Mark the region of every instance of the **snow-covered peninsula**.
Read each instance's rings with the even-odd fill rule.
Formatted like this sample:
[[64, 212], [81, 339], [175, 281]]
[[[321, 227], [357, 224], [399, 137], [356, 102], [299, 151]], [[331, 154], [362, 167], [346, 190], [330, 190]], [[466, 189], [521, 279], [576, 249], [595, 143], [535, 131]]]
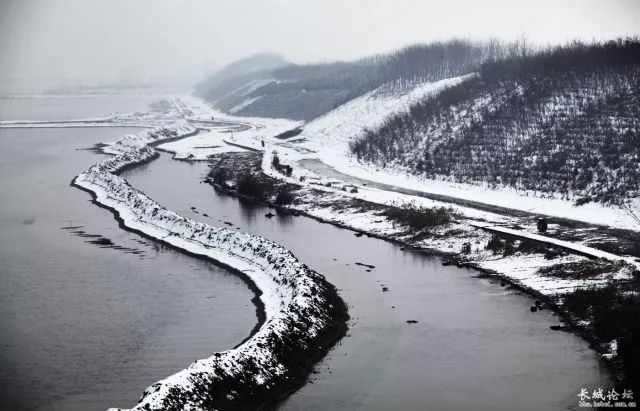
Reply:
[[264, 311], [264, 321], [253, 335], [235, 348], [214, 354], [210, 357], [196, 361], [185, 369], [153, 384], [145, 390], [139, 402], [132, 410], [244, 409], [257, 407], [281, 397], [300, 385], [314, 364], [346, 330], [346, 307], [331, 284], [297, 259], [290, 251], [262, 237], [204, 224], [181, 216], [163, 207], [116, 175], [123, 169], [153, 159], [157, 154], [152, 146], [158, 143], [192, 135], [198, 131], [186, 122], [179, 122], [171, 125], [126, 136], [103, 150], [112, 156], [94, 165], [73, 180], [74, 185], [91, 193], [96, 203], [113, 211], [125, 227], [194, 255], [214, 260], [233, 269], [254, 284], [259, 291]]

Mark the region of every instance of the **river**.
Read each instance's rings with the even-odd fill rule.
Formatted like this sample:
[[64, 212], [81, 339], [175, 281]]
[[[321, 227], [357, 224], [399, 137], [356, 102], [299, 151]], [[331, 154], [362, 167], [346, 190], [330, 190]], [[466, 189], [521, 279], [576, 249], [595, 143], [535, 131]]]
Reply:
[[[103, 156], [84, 149], [136, 130], [119, 128], [55, 129], [6, 129], [0, 130], [0, 361], [0, 410], [103, 410], [110, 406], [131, 407], [147, 386], [216, 351], [231, 348], [245, 338], [257, 322], [252, 293], [246, 285], [227, 270], [169, 249], [120, 228], [111, 213], [91, 203], [89, 195], [68, 185], [71, 179]], [[575, 409], [580, 388], [604, 386], [609, 376], [585, 342], [571, 334], [548, 329], [559, 321], [550, 311], [529, 312], [532, 299], [468, 269], [441, 266], [440, 259], [402, 250], [394, 244], [363, 236], [304, 217], [278, 216], [270, 220], [263, 215], [269, 210], [216, 194], [210, 186], [199, 183], [208, 170], [206, 163], [175, 162], [165, 153], [157, 160], [126, 172], [124, 177], [165, 206], [181, 214], [212, 224], [232, 223], [237, 228], [278, 241], [337, 286], [350, 311], [349, 333], [317, 367], [308, 384], [278, 405], [281, 410], [371, 409], [550, 410]], [[19, 107], [5, 101], [0, 102], [0, 119], [58, 120], [145, 109], [149, 98], [98, 97], [84, 100], [19, 100]], [[356, 262], [376, 266], [372, 270]]]
[[[351, 317], [348, 334], [316, 368], [310, 382], [279, 405], [282, 410], [372, 409], [377, 410], [451, 409], [456, 410], [557, 410], [576, 408], [580, 388], [604, 387], [608, 380], [607, 372], [587, 343], [572, 334], [550, 330], [549, 326], [559, 323], [557, 317], [548, 310], [531, 314], [529, 308], [533, 300], [520, 292], [500, 286], [495, 280], [480, 278], [474, 270], [442, 266], [438, 258], [402, 250], [396, 245], [378, 239], [354, 236], [353, 232], [303, 217], [281, 216], [265, 218], [266, 208], [247, 204], [230, 197], [216, 194], [210, 186], [201, 182], [208, 170], [207, 164], [173, 161], [169, 154], [162, 154], [159, 159], [122, 174], [128, 181], [168, 208], [188, 217], [210, 224], [230, 223], [241, 230], [267, 237], [287, 247], [301, 260], [322, 274], [336, 286], [349, 307]], [[371, 271], [357, 262], [375, 266]]]
[[118, 113], [125, 113], [148, 110], [148, 104], [155, 102], [163, 96], [153, 95], [115, 95], [40, 96], [26, 97], [14, 97], [0, 96], [0, 120], [10, 120], [57, 121], [72, 120], [76, 119], [102, 117]]
[[[112, 141], [135, 129], [115, 128], [84, 128], [26, 129], [0, 129], [0, 394], [0, 410], [41, 410], [102, 411], [112, 406], [129, 407], [135, 404], [144, 389], [154, 382], [182, 369], [195, 360], [234, 346], [248, 336], [256, 321], [253, 293], [241, 280], [227, 270], [164, 247], [120, 228], [112, 213], [92, 204], [89, 194], [70, 186], [71, 179], [101, 158], [99, 154], [83, 149], [103, 141]], [[104, 96], [100, 98], [5, 99], [0, 102], [0, 118], [51, 120], [100, 115], [115, 111], [145, 110], [151, 98]]]

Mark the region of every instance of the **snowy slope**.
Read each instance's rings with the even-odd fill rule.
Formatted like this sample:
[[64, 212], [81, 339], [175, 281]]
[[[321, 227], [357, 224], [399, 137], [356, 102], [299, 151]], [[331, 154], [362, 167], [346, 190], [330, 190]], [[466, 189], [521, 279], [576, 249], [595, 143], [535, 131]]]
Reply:
[[365, 129], [371, 129], [380, 125], [387, 117], [406, 110], [414, 103], [425, 98], [436, 95], [443, 90], [478, 76], [476, 73], [429, 83], [420, 84], [406, 92], [398, 94], [385, 91], [387, 87], [383, 86], [378, 89], [345, 103], [334, 110], [308, 123], [305, 127], [301, 135], [291, 139], [293, 141], [291, 147], [303, 147], [316, 153], [316, 157], [333, 166], [349, 159], [349, 143], [359, 137]]
[[[349, 144], [362, 135], [365, 129], [372, 129], [383, 123], [386, 118], [406, 110], [414, 102], [436, 94], [447, 88], [474, 78], [474, 74], [461, 77], [424, 84], [403, 95], [387, 95], [374, 91], [341, 106], [329, 113], [305, 125], [303, 133], [284, 142], [272, 141], [281, 157], [285, 156], [291, 164], [303, 159], [317, 159], [341, 173], [362, 179], [408, 189], [446, 196], [517, 210], [575, 220], [618, 228], [640, 231], [640, 199], [630, 200], [626, 207], [593, 203], [576, 206], [573, 201], [551, 196], [535, 196], [529, 192], [506, 187], [497, 188], [488, 184], [468, 184], [441, 180], [426, 179], [412, 174], [402, 167], [392, 167], [360, 162], [349, 152]], [[270, 159], [265, 159], [265, 164], [269, 164]], [[300, 170], [297, 174], [306, 174]], [[307, 175], [316, 175], [311, 172]]]

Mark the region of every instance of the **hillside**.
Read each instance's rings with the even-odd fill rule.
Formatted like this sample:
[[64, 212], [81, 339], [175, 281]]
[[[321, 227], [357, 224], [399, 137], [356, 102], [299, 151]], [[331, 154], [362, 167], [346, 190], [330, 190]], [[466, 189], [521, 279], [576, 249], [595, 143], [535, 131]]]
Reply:
[[410, 46], [393, 53], [374, 56], [351, 62], [339, 62], [303, 65], [288, 65], [276, 68], [253, 71], [222, 79], [219, 72], [195, 88], [197, 95], [209, 101], [217, 109], [234, 115], [285, 118], [308, 121], [328, 112], [344, 103], [384, 85], [391, 90], [402, 92], [416, 85], [464, 75], [478, 70], [481, 63], [489, 59], [498, 59], [508, 53], [508, 46], [496, 42], [486, 43], [474, 43], [462, 40]]
[[277, 54], [264, 53], [258, 54], [245, 58], [239, 60], [225, 66], [214, 74], [195, 87], [200, 88], [212, 88], [220, 85], [234, 78], [252, 74], [259, 71], [269, 70], [285, 66], [290, 64], [281, 56]]
[[390, 116], [379, 126], [365, 131], [351, 146], [351, 152], [360, 162], [371, 163], [395, 171], [399, 170], [428, 179], [487, 185], [493, 188], [514, 188], [529, 195], [556, 197], [582, 204], [592, 201], [608, 204], [620, 204], [640, 194], [640, 43], [636, 40], [619, 40], [601, 44], [584, 45], [576, 43], [535, 53], [484, 63], [480, 70], [480, 76], [415, 103], [407, 111]]

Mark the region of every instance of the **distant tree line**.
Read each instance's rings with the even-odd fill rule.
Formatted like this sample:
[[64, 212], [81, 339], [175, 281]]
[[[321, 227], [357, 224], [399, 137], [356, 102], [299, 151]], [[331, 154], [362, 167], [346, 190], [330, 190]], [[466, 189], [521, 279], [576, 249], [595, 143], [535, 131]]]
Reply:
[[579, 41], [574, 41], [568, 44], [548, 47], [533, 51], [516, 43], [516, 48], [511, 48], [507, 58], [497, 59], [489, 59], [482, 64], [480, 71], [482, 78], [486, 81], [497, 81], [512, 77], [521, 77], [527, 75], [537, 75], [568, 71], [587, 71], [612, 67], [618, 67], [640, 63], [640, 41], [636, 36], [627, 38], [620, 38], [604, 42], [587, 43]]
[[267, 116], [311, 120], [358, 96], [383, 86], [389, 92], [400, 92], [421, 83], [435, 81], [478, 71], [483, 62], [501, 60], [518, 48], [512, 44], [497, 41], [475, 42], [467, 40], [455, 39], [447, 41], [411, 45], [397, 51], [348, 62], [341, 61], [337, 62], [300, 65], [288, 65], [274, 69], [251, 72], [222, 82], [210, 79], [197, 89], [198, 94], [213, 102], [222, 110], [231, 110], [247, 101], [251, 103], [238, 109], [237, 114]]

